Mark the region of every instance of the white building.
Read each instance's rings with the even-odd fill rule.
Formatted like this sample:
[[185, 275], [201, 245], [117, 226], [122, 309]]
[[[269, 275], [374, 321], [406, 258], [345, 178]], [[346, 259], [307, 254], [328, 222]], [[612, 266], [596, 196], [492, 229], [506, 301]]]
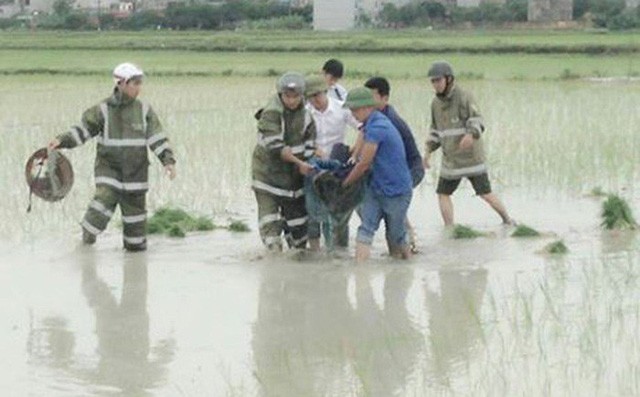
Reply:
[[356, 14], [356, 0], [315, 0], [313, 6], [313, 20], [314, 30], [346, 30], [351, 29], [355, 26]]

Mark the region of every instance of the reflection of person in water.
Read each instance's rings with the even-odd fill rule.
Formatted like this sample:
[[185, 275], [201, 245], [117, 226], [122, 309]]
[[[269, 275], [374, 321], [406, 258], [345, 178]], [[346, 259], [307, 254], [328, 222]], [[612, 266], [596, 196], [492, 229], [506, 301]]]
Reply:
[[407, 378], [415, 368], [417, 357], [424, 348], [424, 340], [421, 333], [411, 320], [406, 304], [407, 294], [414, 280], [413, 270], [409, 268], [396, 268], [385, 274], [383, 293], [384, 302], [382, 308], [376, 303], [368, 272], [356, 272], [356, 306], [349, 329], [350, 333], [347, 342], [354, 371], [358, 378], [365, 395], [382, 396], [404, 395], [407, 387]]
[[123, 270], [123, 284], [120, 302], [113, 296], [109, 285], [99, 278], [94, 260], [83, 265], [82, 274], [82, 290], [96, 317], [96, 331], [98, 339], [98, 352], [100, 356], [96, 382], [118, 387], [127, 393], [141, 393], [145, 390], [155, 387], [164, 376], [164, 365], [171, 359], [172, 351], [165, 348], [172, 345], [163, 343], [163, 348], [153, 352], [156, 358], [150, 361], [149, 318], [147, 307], [147, 272], [146, 253], [126, 257]]
[[[255, 361], [255, 375], [261, 387], [261, 396], [297, 396], [352, 395], [348, 392], [350, 384], [344, 373], [345, 363], [343, 340], [350, 310], [347, 294], [347, 273], [326, 268], [290, 269], [269, 267], [262, 273], [259, 294], [258, 315], [253, 330], [253, 353]], [[304, 276], [300, 277], [299, 270], [304, 270]]]
[[452, 367], [470, 360], [483, 332], [480, 322], [480, 312], [487, 283], [487, 271], [483, 269], [473, 269], [462, 271], [443, 271], [439, 272], [440, 284], [440, 295], [426, 288], [426, 299], [429, 312], [429, 322], [431, 346], [434, 368], [438, 377], [443, 380], [448, 381]]

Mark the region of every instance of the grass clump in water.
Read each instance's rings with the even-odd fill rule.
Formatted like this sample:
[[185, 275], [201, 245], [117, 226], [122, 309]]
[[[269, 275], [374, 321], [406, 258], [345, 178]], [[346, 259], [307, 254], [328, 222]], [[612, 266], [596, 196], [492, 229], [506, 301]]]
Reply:
[[544, 249], [545, 252], [551, 254], [565, 254], [569, 251], [567, 247], [562, 240], [558, 240], [547, 245]]
[[514, 231], [511, 235], [511, 237], [515, 237], [519, 238], [524, 237], [537, 237], [541, 235], [538, 231], [526, 225], [518, 225]]
[[594, 197], [601, 197], [606, 196], [606, 194], [602, 188], [603, 187], [597, 186], [591, 190], [590, 195]]
[[610, 230], [615, 229], [635, 229], [637, 225], [629, 205], [621, 197], [614, 195], [609, 195], [607, 199], [603, 204], [602, 211], [602, 216], [603, 220], [601, 224], [603, 227]]
[[229, 224], [228, 229], [233, 232], [249, 232], [250, 230], [249, 226], [243, 221], [239, 220], [234, 220]]
[[485, 234], [481, 232], [475, 230], [467, 226], [463, 225], [455, 225], [452, 231], [452, 239], [470, 239], [485, 236]]
[[169, 208], [161, 208], [151, 217], [147, 223], [147, 233], [152, 234], [166, 234], [172, 237], [185, 237], [187, 232], [194, 231], [208, 231], [212, 230], [216, 227], [211, 220], [205, 217], [196, 217], [181, 209]]

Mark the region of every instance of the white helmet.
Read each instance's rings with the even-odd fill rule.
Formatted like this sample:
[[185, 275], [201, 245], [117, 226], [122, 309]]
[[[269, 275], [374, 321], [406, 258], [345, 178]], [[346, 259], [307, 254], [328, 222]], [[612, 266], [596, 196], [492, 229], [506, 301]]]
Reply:
[[131, 63], [121, 63], [115, 67], [113, 71], [113, 75], [114, 81], [116, 85], [122, 82], [127, 82], [131, 79], [136, 77], [140, 77], [144, 76], [143, 70]]

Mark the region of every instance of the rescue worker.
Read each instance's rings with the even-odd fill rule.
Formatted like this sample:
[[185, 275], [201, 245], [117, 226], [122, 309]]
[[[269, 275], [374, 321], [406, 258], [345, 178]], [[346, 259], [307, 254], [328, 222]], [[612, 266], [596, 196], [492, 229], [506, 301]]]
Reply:
[[304, 177], [314, 169], [307, 161], [313, 156], [315, 149], [316, 128], [311, 115], [304, 105], [303, 95], [305, 86], [304, 78], [300, 73], [288, 72], [281, 76], [276, 83], [277, 94], [272, 97], [265, 106], [256, 113], [258, 136], [252, 159], [252, 186], [257, 200], [260, 236], [264, 244], [269, 250], [282, 251], [282, 233], [290, 248], [305, 248], [307, 241], [307, 214], [304, 195]]
[[97, 150], [94, 169], [96, 189], [95, 195], [88, 208], [81, 224], [83, 241], [86, 245], [95, 243], [97, 235], [104, 231], [114, 212], [116, 206], [120, 206], [122, 216], [124, 248], [129, 251], [139, 251], [146, 250], [146, 193], [148, 189], [148, 164], [147, 148], [151, 149], [160, 160], [169, 178], [173, 180], [176, 175], [174, 155], [164, 134], [158, 117], [151, 107], [137, 99], [141, 91], [144, 74], [140, 68], [130, 63], [122, 63], [114, 69], [113, 76], [115, 87], [111, 96], [83, 113], [81, 124], [71, 127], [69, 131], [54, 138], [48, 145], [49, 149], [64, 148], [73, 148], [83, 144], [93, 137], [97, 137]]
[[435, 91], [436, 95], [431, 104], [431, 125], [423, 162], [426, 169], [430, 167], [430, 154], [442, 146], [442, 162], [437, 189], [440, 210], [445, 226], [453, 225], [454, 221], [453, 205], [450, 197], [457, 188], [462, 178], [468, 178], [476, 194], [488, 203], [499, 215], [505, 224], [514, 224], [506, 209], [497, 196], [492, 192], [485, 161], [485, 156], [481, 138], [485, 128], [478, 108], [471, 95], [456, 85], [453, 70], [450, 64], [444, 61], [433, 62], [428, 72], [428, 76]]

